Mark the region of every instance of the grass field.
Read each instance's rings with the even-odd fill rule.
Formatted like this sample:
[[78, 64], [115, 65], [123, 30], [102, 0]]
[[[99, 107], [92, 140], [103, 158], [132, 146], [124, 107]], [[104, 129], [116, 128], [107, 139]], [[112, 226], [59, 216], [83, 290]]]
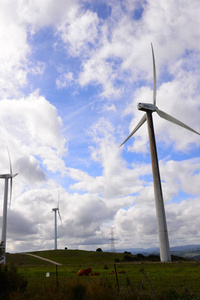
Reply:
[[[57, 266], [45, 261], [23, 254], [7, 254], [7, 265], [13, 264], [18, 268], [18, 273], [24, 276], [28, 281], [28, 285], [24, 295], [14, 299], [87, 299], [165, 299], [200, 299], [200, 262], [196, 261], [184, 261], [168, 263], [153, 262], [123, 262], [113, 263], [116, 258], [121, 261], [124, 257], [123, 253], [94, 252], [90, 251], [72, 250], [56, 250], [51, 251], [44, 251], [31, 253], [58, 262], [62, 266]], [[90, 267], [101, 275], [97, 276], [77, 277], [77, 270]], [[114, 263], [118, 274], [111, 274], [109, 273], [114, 270]], [[50, 272], [50, 277], [46, 277], [46, 272]], [[123, 274], [119, 274], [122, 269], [126, 272]]]

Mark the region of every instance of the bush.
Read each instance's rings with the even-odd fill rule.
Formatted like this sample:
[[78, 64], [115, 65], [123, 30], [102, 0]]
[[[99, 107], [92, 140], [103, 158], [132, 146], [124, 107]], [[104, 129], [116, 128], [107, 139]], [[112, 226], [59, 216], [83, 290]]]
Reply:
[[79, 283], [75, 285], [72, 288], [72, 299], [75, 300], [79, 300], [83, 299], [84, 300], [86, 295], [86, 286], [82, 284]]
[[121, 261], [125, 261], [129, 262], [134, 261], [138, 261], [138, 258], [134, 256], [126, 255], [124, 255], [124, 259]]
[[160, 257], [161, 256], [152, 254], [148, 256], [147, 255], [146, 260], [153, 262], [157, 262], [160, 261]]
[[103, 252], [101, 248], [97, 248], [96, 251], [97, 252]]
[[0, 242], [0, 263], [3, 259], [4, 255], [4, 251], [3, 242]]
[[17, 269], [13, 266], [9, 267], [0, 265], [0, 284], [1, 282], [0, 289], [0, 299], [9, 299], [9, 294], [15, 291], [18, 291], [22, 293], [25, 291], [27, 284], [27, 280], [17, 273]]
[[145, 256], [139, 253], [138, 252], [137, 257], [139, 260], [143, 260], [145, 257]]
[[124, 250], [124, 254], [128, 254], [131, 255], [131, 252], [125, 251]]

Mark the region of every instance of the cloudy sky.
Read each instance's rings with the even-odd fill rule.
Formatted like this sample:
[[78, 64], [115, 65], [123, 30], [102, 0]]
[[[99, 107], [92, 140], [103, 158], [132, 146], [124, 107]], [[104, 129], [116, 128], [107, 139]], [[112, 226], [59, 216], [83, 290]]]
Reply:
[[[13, 180], [13, 190], [11, 207], [8, 211], [7, 242], [7, 251], [12, 252], [54, 249], [54, 215], [51, 210], [58, 205], [58, 194], [62, 223], [58, 220], [58, 248], [96, 250], [97, 246], [103, 249], [111, 249], [111, 227], [114, 227], [115, 247], [124, 249], [141, 247], [145, 248], [158, 246], [157, 226], [147, 128], [145, 123], [123, 147], [118, 147], [134, 128], [144, 113], [137, 110], [137, 102], [153, 102], [153, 81], [151, 41], [154, 47], [157, 72], [157, 107], [200, 132], [200, 6], [198, 0], [164, 0], [160, 1], [152, 0], [81, 0], [0, 0], [0, 174], [9, 173], [8, 146], [11, 156], [13, 172], [19, 174]], [[160, 118], [154, 113], [154, 121], [158, 153], [169, 235], [170, 246], [193, 244], [200, 244], [200, 156], [200, 136], [179, 127]], [[4, 179], [0, 183], [0, 222], [2, 222]]]

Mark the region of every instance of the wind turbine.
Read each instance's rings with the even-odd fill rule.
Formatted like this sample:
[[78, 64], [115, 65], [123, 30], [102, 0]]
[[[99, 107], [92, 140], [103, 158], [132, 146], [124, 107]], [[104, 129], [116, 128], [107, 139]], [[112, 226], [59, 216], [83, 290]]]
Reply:
[[61, 221], [62, 223], [62, 221], [59, 209], [59, 193], [58, 195], [58, 203], [57, 207], [52, 209], [52, 210], [55, 214], [55, 250], [57, 250], [57, 211], [59, 216], [59, 217]]
[[5, 179], [4, 196], [3, 214], [2, 227], [2, 233], [1, 240], [3, 253], [3, 257], [1, 263], [4, 264], [6, 263], [6, 238], [7, 220], [7, 211], [8, 193], [8, 182], [10, 178], [10, 199], [9, 208], [11, 204], [12, 190], [12, 180], [16, 175], [17, 177], [18, 173], [14, 174], [12, 172], [12, 168], [10, 156], [9, 151], [8, 152], [10, 168], [10, 174], [1, 174], [0, 177], [1, 178]]
[[155, 201], [157, 220], [159, 240], [160, 250], [160, 257], [162, 262], [170, 262], [171, 260], [170, 250], [169, 243], [165, 211], [161, 183], [156, 145], [154, 130], [152, 115], [153, 112], [155, 112], [162, 118], [173, 123], [191, 131], [199, 135], [199, 133], [190, 127], [178, 120], [164, 112], [158, 109], [156, 105], [156, 72], [154, 52], [152, 44], [151, 44], [153, 63], [153, 104], [147, 103], [139, 103], [137, 106], [138, 110], [145, 111], [145, 113], [142, 118], [134, 129], [127, 138], [120, 146], [120, 147], [127, 141], [128, 141], [131, 136], [147, 121], [147, 125], [148, 129], [150, 150], [151, 157], [152, 169], [154, 187]]

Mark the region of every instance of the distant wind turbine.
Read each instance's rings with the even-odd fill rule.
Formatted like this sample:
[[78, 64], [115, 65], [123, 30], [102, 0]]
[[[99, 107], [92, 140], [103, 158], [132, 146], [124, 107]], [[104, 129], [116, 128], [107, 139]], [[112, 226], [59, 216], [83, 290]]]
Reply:
[[12, 192], [12, 180], [16, 175], [17, 177], [18, 173], [14, 174], [12, 172], [12, 168], [10, 156], [9, 151], [8, 152], [10, 168], [10, 174], [1, 174], [0, 177], [1, 178], [5, 179], [4, 196], [3, 216], [2, 225], [2, 233], [1, 240], [3, 252], [3, 257], [1, 263], [4, 264], [6, 263], [6, 240], [7, 222], [7, 211], [8, 193], [8, 182], [10, 178], [10, 199], [9, 208], [11, 204]]
[[59, 209], [59, 193], [58, 195], [58, 203], [57, 207], [52, 209], [52, 210], [55, 214], [55, 250], [57, 250], [57, 211], [59, 216], [59, 217], [61, 221], [62, 223], [62, 221]]
[[159, 168], [157, 152], [155, 137], [153, 124], [152, 113], [155, 112], [162, 118], [173, 123], [191, 131], [199, 135], [200, 135], [198, 132], [173, 117], [162, 111], [157, 108], [156, 103], [156, 72], [154, 52], [152, 44], [151, 44], [153, 63], [153, 104], [145, 103], [138, 103], [138, 109], [146, 112], [142, 118], [134, 129], [127, 138], [120, 146], [120, 147], [127, 141], [128, 141], [131, 136], [147, 121], [147, 125], [148, 129], [150, 150], [151, 156], [152, 170], [154, 186], [155, 202], [157, 218], [158, 230], [160, 250], [160, 257], [162, 262], [170, 262], [171, 260], [170, 250], [169, 243], [165, 211], [163, 198], [161, 182]]

